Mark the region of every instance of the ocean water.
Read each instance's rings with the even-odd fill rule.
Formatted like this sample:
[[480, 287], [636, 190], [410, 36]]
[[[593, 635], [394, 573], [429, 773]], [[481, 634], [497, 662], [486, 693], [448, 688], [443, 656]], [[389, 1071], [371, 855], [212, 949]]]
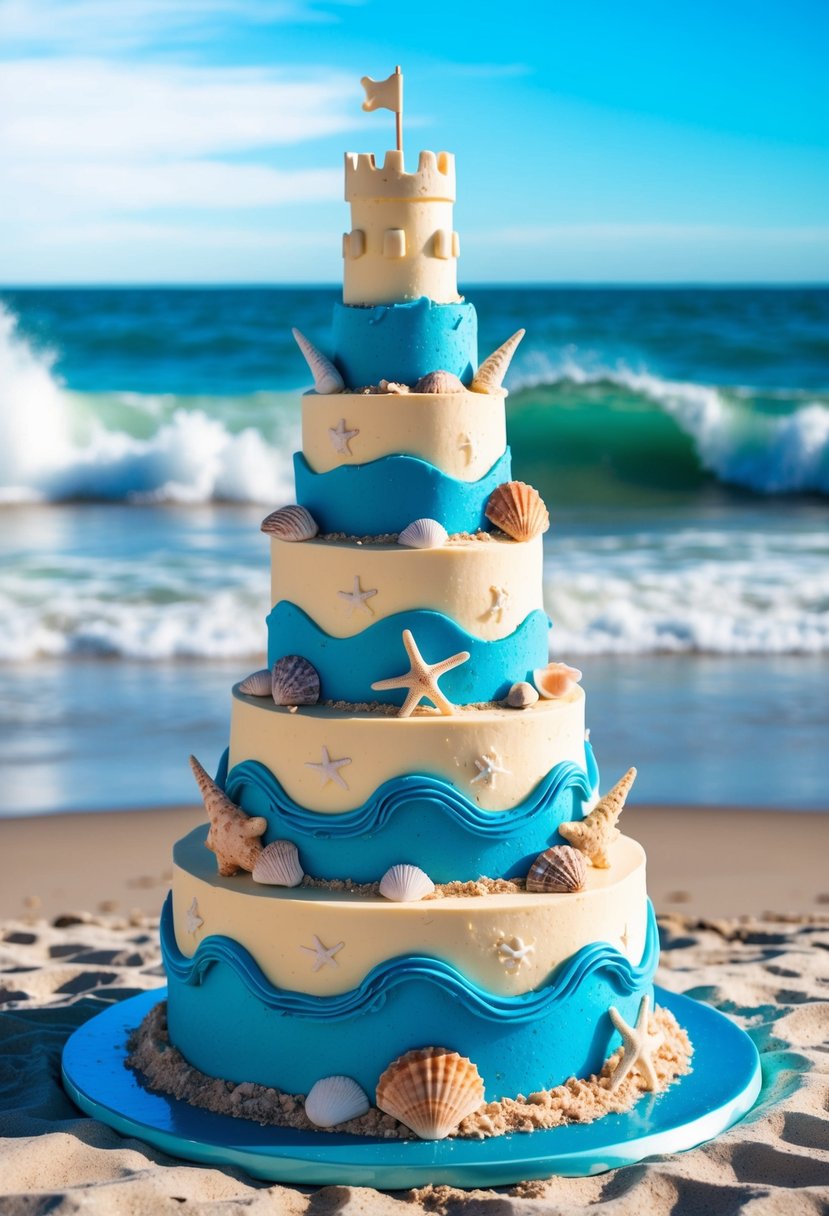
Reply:
[[[528, 332], [509, 373], [508, 419], [515, 475], [535, 483], [550, 506], [553, 524], [546, 539], [545, 596], [554, 625], [551, 652], [584, 668], [594, 742], [606, 777], [635, 761], [643, 801], [827, 808], [829, 799], [829, 290], [551, 289], [500, 287], [469, 290], [479, 312], [481, 357], [522, 324]], [[298, 394], [309, 378], [289, 331], [294, 324], [324, 347], [335, 289], [0, 290], [0, 814], [191, 801], [188, 752], [214, 764], [226, 740], [229, 684], [261, 662], [268, 591], [267, 547], [257, 527], [265, 511], [292, 499], [290, 455], [299, 444]]]

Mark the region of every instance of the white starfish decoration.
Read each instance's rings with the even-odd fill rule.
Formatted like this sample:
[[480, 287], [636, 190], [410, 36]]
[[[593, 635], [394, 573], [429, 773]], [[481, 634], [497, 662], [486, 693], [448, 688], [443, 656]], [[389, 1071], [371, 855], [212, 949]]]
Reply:
[[452, 716], [455, 707], [438, 688], [439, 677], [469, 660], [471, 654], [465, 650], [434, 664], [427, 663], [420, 654], [411, 631], [407, 629], [402, 632], [402, 640], [410, 661], [410, 670], [400, 676], [375, 682], [371, 686], [372, 690], [407, 689], [408, 694], [398, 713], [401, 718], [407, 718], [424, 697], [430, 700], [443, 715]]
[[341, 942], [331, 947], [326, 947], [317, 936], [313, 935], [314, 946], [308, 946], [300, 945], [300, 949], [305, 952], [314, 955], [313, 971], [316, 972], [326, 965], [339, 966], [335, 956], [344, 946], [345, 942]]
[[629, 927], [628, 923], [625, 923], [624, 930], [620, 937], [621, 943], [625, 951], [627, 951], [629, 946]]
[[507, 606], [507, 602], [510, 596], [509, 590], [501, 587], [493, 586], [489, 588], [493, 598], [493, 602], [489, 607], [486, 614], [489, 617], [496, 617], [497, 621], [501, 621], [503, 613]]
[[350, 447], [350, 441], [360, 433], [358, 429], [346, 430], [346, 423], [344, 418], [341, 418], [336, 428], [330, 427], [328, 429], [329, 436], [336, 453], [343, 455], [352, 455]]
[[468, 433], [465, 433], [460, 436], [460, 441], [458, 445], [458, 450], [467, 452], [467, 464], [470, 464], [475, 454], [475, 444]]
[[377, 595], [377, 589], [361, 590], [359, 576], [355, 574], [353, 582], [353, 590], [350, 592], [339, 590], [338, 595], [348, 602], [348, 615], [351, 616], [357, 607], [364, 609], [368, 614], [374, 616], [373, 608], [365, 601]]
[[188, 934], [195, 935], [198, 930], [204, 923], [204, 921], [199, 914], [199, 910], [196, 897], [194, 897], [186, 913], [186, 926]]
[[525, 962], [529, 964], [529, 957], [534, 951], [534, 944], [530, 943], [525, 944], [522, 938], [515, 936], [510, 941], [502, 940], [498, 943], [496, 948], [500, 959], [508, 973], [513, 974], [521, 969]]
[[612, 1075], [610, 1089], [615, 1091], [634, 1066], [638, 1066], [647, 1090], [651, 1092], [657, 1088], [658, 1081], [653, 1062], [653, 1053], [663, 1040], [660, 1032], [653, 1034], [649, 1031], [649, 1011], [650, 1001], [648, 995], [644, 995], [641, 1000], [635, 1026], [630, 1028], [615, 1007], [610, 1007], [608, 1011], [614, 1026], [623, 1038], [623, 1054]]
[[321, 777], [323, 787], [332, 781], [345, 789], [349, 788], [339, 769], [350, 764], [352, 758], [331, 759], [328, 747], [322, 746], [321, 762], [305, 762], [306, 767], [310, 767], [318, 771]]
[[483, 754], [473, 762], [478, 770], [477, 775], [471, 779], [471, 784], [483, 782], [494, 787], [496, 783], [496, 774], [512, 775], [511, 771], [500, 765], [495, 754]]

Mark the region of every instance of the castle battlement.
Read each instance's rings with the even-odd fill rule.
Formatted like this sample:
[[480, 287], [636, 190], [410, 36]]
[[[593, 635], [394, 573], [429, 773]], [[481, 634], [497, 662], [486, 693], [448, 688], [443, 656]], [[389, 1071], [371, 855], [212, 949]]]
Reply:
[[405, 172], [403, 151], [390, 150], [386, 153], [382, 166], [378, 166], [373, 153], [345, 153], [345, 200], [352, 201], [359, 198], [374, 199], [431, 199], [449, 202], [455, 202], [456, 192], [454, 155], [447, 152], [420, 151], [417, 170], [409, 173]]

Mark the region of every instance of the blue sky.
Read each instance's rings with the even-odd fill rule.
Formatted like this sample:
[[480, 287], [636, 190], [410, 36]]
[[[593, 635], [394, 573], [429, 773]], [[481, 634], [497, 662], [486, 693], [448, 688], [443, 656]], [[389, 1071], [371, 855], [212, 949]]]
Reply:
[[343, 150], [383, 152], [393, 142], [393, 115], [361, 112], [360, 75], [386, 76], [398, 61], [405, 71], [407, 151], [448, 148], [457, 156], [462, 282], [780, 282], [829, 280], [829, 4], [824, 0], [727, 0], [528, 2], [514, 4], [347, 0], [0, 0], [0, 283], [338, 281], [341, 233], [349, 224], [341, 184]]

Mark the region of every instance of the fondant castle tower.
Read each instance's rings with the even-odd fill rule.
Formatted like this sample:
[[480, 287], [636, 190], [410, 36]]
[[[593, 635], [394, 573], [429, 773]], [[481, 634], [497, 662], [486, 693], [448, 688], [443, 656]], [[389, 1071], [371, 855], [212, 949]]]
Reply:
[[[549, 517], [536, 491], [511, 479], [502, 380], [520, 333], [478, 366], [475, 309], [457, 296], [453, 158], [424, 151], [413, 174], [397, 150], [379, 168], [369, 156], [346, 157], [346, 192], [353, 224], [345, 239], [344, 302], [334, 308], [333, 338], [325, 353], [298, 334], [316, 384], [302, 399], [302, 451], [295, 456], [297, 503], [269, 515], [273, 604], [268, 620], [268, 667], [234, 687], [229, 751], [214, 782], [196, 767], [211, 825], [177, 843], [172, 894], [162, 921], [170, 1038], [190, 1063], [214, 1076], [269, 1085], [309, 1097], [305, 1112], [317, 1125], [341, 1124], [376, 1103], [423, 1137], [445, 1136], [483, 1102], [537, 1091], [598, 1070], [620, 1041], [617, 1028], [646, 1016], [658, 949], [641, 847], [615, 828], [633, 773], [596, 807], [598, 776], [585, 732], [580, 672], [548, 660], [548, 621], [542, 606], [542, 535]], [[426, 1121], [401, 1099], [404, 1075], [429, 1091], [439, 1073], [447, 1093], [431, 1105], [442, 1114]]]

